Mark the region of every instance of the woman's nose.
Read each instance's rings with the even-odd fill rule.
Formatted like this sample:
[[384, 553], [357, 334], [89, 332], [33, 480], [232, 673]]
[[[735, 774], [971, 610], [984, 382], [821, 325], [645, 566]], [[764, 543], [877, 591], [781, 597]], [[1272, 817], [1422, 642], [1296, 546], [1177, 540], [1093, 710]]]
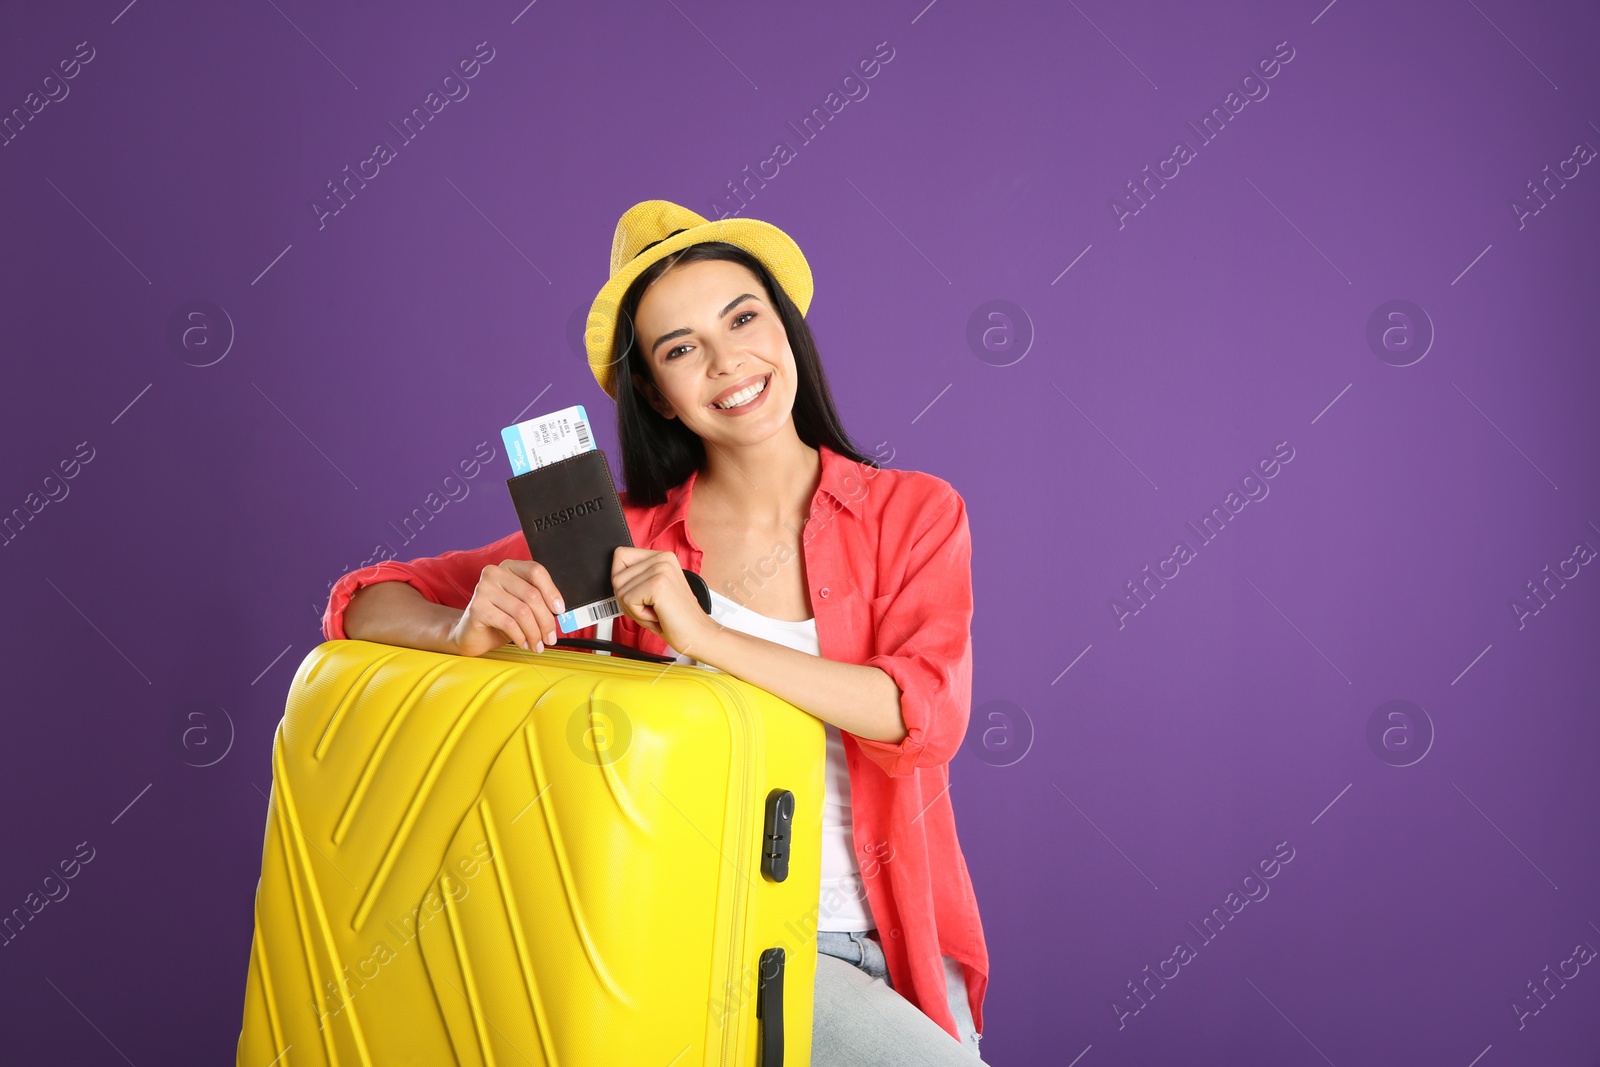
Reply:
[[724, 342], [714, 342], [710, 344], [711, 356], [710, 364], [713, 372], [725, 371], [731, 376], [736, 374], [746, 361], [745, 355], [737, 346]]

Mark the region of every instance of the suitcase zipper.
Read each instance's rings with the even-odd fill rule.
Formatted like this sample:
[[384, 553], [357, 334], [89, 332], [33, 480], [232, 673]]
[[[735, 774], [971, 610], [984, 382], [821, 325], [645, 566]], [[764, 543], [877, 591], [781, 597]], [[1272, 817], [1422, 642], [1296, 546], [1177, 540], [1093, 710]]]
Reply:
[[[740, 849], [744, 848], [752, 833], [750, 813], [750, 780], [754, 751], [751, 713], [741, 694], [725, 680], [713, 680], [714, 675], [726, 673], [695, 665], [683, 664], [661, 665], [632, 660], [619, 656], [605, 656], [604, 668], [608, 670], [618, 667], [628, 670], [660, 674], [663, 668], [691, 668], [730, 698], [739, 711], [744, 739], [739, 807]], [[749, 905], [745, 883], [748, 877], [736, 879], [734, 906], [736, 920], [730, 947], [727, 975], [737, 981], [738, 964], [744, 950], [744, 934], [749, 918]], [[594, 654], [560, 649], [547, 649], [539, 654], [509, 643], [488, 654], [511, 653], [514, 659], [533, 662], [540, 657], [556, 656], [572, 662], [575, 667], [597, 666]], [[725, 1065], [737, 1062], [732, 1046], [734, 1030], [724, 1025], [721, 1063]]]

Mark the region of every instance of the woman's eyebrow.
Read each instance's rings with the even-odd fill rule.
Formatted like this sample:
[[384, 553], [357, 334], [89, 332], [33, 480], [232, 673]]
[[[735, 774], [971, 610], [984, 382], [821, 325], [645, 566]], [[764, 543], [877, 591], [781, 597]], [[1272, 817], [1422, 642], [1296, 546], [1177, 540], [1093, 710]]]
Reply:
[[[651, 345], [650, 352], [652, 357], [660, 345], [669, 340], [692, 333], [689, 328], [683, 327], [662, 335]], [[744, 293], [735, 298], [719, 312], [717, 318], [720, 320], [727, 317], [739, 304], [746, 300], [756, 298], [754, 294]]]

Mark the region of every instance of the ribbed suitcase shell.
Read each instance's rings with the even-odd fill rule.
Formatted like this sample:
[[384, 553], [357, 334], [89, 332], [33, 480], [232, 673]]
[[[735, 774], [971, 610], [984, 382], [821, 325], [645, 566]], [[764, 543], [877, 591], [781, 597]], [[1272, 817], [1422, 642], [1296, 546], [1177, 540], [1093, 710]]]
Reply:
[[[786, 1067], [810, 1064], [826, 736], [821, 721], [759, 688], [720, 672], [559, 650], [533, 654], [508, 645], [483, 657], [463, 657], [344, 639], [312, 649], [297, 671], [273, 748], [273, 779], [237, 1063], [245, 1065], [533, 1064], [566, 1067], [741, 1067], [758, 1064], [757, 971], [763, 950], [785, 948], [782, 1002]], [[761, 870], [765, 809], [774, 790], [791, 790], [795, 804], [788, 877], [774, 882]]]

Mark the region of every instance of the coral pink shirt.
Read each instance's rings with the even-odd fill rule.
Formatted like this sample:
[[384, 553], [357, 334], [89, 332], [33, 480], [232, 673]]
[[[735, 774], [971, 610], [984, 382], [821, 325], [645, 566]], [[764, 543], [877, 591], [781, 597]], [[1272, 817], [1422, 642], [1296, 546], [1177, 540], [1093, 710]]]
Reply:
[[[947, 766], [963, 741], [970, 716], [973, 606], [970, 533], [964, 500], [947, 481], [923, 472], [870, 467], [821, 445], [821, 474], [801, 543], [822, 658], [881, 668], [899, 687], [907, 736], [895, 745], [843, 732], [849, 773], [856, 855], [894, 988], [959, 1041], [947, 998], [942, 954], [963, 962], [974, 1028], [981, 1033], [989, 964], [979, 911], [956, 831]], [[347, 574], [334, 585], [322, 624], [326, 639], [345, 639], [342, 616], [355, 590], [381, 581], [405, 581], [431, 602], [465, 610], [485, 565], [531, 558], [521, 530], [481, 548], [404, 562], [386, 561]], [[687, 514], [696, 474], [692, 474], [655, 507], [636, 506], [620, 495], [635, 546], [673, 552], [687, 569], [701, 571], [702, 551], [688, 533]], [[625, 615], [614, 620], [613, 639], [644, 651], [667, 655], [669, 645]], [[594, 636], [593, 626], [566, 636]]]

